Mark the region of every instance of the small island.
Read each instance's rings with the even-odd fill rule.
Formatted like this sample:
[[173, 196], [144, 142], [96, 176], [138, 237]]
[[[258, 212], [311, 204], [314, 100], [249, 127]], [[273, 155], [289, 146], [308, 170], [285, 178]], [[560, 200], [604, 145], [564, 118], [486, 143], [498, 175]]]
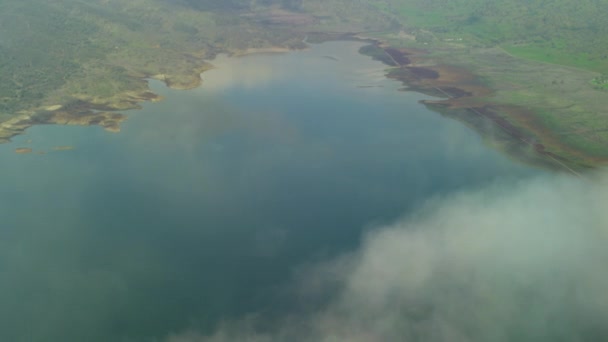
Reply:
[[15, 153], [20, 154], [29, 154], [33, 152], [34, 151], [30, 148], [20, 147], [15, 149]]

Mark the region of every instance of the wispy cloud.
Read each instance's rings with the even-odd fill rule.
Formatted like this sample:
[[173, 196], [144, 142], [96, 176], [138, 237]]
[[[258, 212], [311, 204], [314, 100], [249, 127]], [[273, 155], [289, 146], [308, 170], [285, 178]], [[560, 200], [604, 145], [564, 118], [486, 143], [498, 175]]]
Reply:
[[211, 92], [223, 91], [228, 88], [233, 87], [251, 88], [258, 87], [283, 77], [281, 67], [273, 67], [268, 63], [255, 56], [249, 56], [249, 58], [231, 58], [224, 55], [220, 55], [211, 62], [216, 69], [205, 72], [202, 76], [204, 81], [204, 85], [200, 91]]
[[278, 320], [255, 315], [222, 325], [214, 334], [205, 335], [194, 332], [178, 333], [168, 337], [167, 342], [220, 341], [553, 341], [599, 341], [608, 339], [608, 328], [605, 323], [608, 315], [608, 225], [608, 177], [604, 175], [589, 182], [559, 175], [510, 186], [496, 186], [472, 193], [463, 193], [431, 203], [391, 226], [378, 228], [366, 238], [359, 251], [309, 270], [294, 286], [300, 296], [323, 298], [331, 294], [325, 304], [307, 314], [294, 314]]

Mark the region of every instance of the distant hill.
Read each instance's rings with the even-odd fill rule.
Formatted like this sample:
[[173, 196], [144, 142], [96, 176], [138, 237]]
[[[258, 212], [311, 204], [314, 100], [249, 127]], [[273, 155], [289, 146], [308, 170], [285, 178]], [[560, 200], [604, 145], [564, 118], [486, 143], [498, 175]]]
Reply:
[[423, 28], [439, 35], [462, 35], [475, 38], [480, 45], [503, 45], [510, 52], [522, 57], [543, 61], [580, 67], [608, 73], [608, 7], [606, 1], [596, 0], [540, 0], [536, 1], [524, 0], [383, 0], [370, 2], [377, 8], [396, 17], [408, 28]]

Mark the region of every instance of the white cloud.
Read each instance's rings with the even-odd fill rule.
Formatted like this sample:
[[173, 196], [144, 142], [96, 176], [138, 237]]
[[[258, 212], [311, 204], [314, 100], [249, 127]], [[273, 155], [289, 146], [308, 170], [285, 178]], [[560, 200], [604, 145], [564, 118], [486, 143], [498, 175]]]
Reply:
[[497, 186], [473, 193], [463, 193], [428, 205], [390, 227], [380, 227], [367, 237], [359, 251], [307, 271], [295, 286], [301, 296], [315, 296], [338, 287], [326, 304], [308, 314], [295, 314], [286, 319], [264, 324], [273, 328], [262, 331], [255, 326], [268, 318], [253, 316], [236, 322], [224, 323], [213, 335], [205, 336], [193, 332], [171, 335], [169, 342], [218, 341], [523, 341], [598, 341], [608, 338], [608, 330], [604, 323], [608, 313], [608, 220], [608, 177], [601, 175], [590, 181], [563, 176], [553, 176], [509, 187]]

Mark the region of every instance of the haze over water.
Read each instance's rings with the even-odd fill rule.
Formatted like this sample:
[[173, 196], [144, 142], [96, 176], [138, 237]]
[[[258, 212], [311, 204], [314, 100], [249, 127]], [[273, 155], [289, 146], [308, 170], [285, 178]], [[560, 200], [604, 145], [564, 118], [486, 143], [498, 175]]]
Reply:
[[[543, 172], [517, 163], [484, 145], [480, 137], [460, 123], [440, 116], [418, 103], [425, 95], [398, 91], [400, 84], [384, 78], [383, 65], [357, 53], [360, 42], [331, 42], [288, 54], [254, 55], [238, 58], [218, 57], [215, 69], [203, 74], [204, 86], [190, 91], [171, 90], [154, 81], [151, 88], [166, 97], [162, 103], [146, 103], [141, 111], [132, 111], [120, 134], [110, 134], [96, 127], [36, 126], [10, 144], [0, 145], [1, 176], [0, 218], [0, 341], [146, 341], [190, 328], [211, 329], [219, 320], [253, 312], [273, 311], [292, 304], [281, 295], [286, 284], [301, 265], [329, 258], [358, 247], [363, 234], [378, 225], [391, 223], [432, 199], [467, 189], [476, 189], [494, 182], [509, 183], [535, 176]], [[19, 146], [49, 153], [18, 155], [13, 152]], [[74, 151], [53, 151], [51, 147], [73, 145]]]

